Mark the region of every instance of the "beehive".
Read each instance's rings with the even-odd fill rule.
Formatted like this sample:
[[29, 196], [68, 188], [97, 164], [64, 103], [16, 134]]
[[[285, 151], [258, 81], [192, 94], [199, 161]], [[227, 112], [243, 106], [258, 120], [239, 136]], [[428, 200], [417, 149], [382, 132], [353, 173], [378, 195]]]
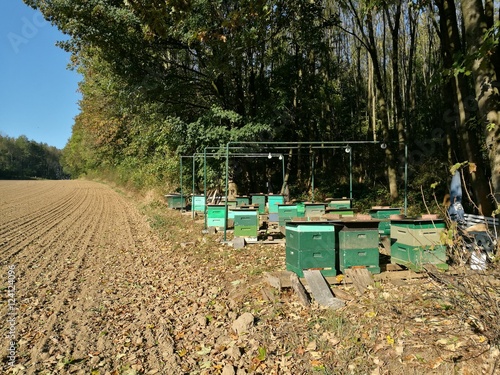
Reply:
[[270, 214], [273, 213], [278, 213], [278, 206], [282, 204], [284, 204], [284, 196], [282, 195], [268, 195], [267, 199], [268, 201], [268, 211]]
[[337, 274], [336, 263], [338, 243], [338, 232], [341, 228], [341, 225], [331, 222], [318, 222], [292, 221], [286, 223], [286, 269], [295, 272], [299, 277], [303, 277], [303, 269], [320, 269], [323, 276], [334, 276]]
[[222, 204], [217, 205], [209, 204], [207, 207], [207, 227], [225, 227], [226, 223], [226, 218], [227, 218], [225, 205], [220, 205]]
[[251, 204], [254, 205], [258, 205], [258, 210], [259, 214], [265, 214], [266, 210], [266, 195], [261, 193], [257, 194], [251, 194]]
[[440, 219], [420, 219], [403, 219], [391, 220], [390, 236], [393, 243], [391, 246], [391, 263], [395, 263], [400, 264], [417, 271], [421, 270], [424, 264], [434, 264], [439, 268], [448, 269], [447, 263], [446, 247], [441, 241], [441, 234], [446, 226], [444, 220]]
[[185, 197], [180, 195], [181, 194], [168, 194], [164, 196], [168, 207], [173, 209], [184, 208], [186, 207], [186, 201]]
[[245, 209], [239, 208], [233, 210], [234, 218], [234, 237], [247, 237], [256, 238], [258, 234], [259, 221], [258, 218], [258, 211], [255, 209]]
[[360, 266], [366, 267], [372, 273], [380, 273], [379, 256], [378, 244], [379, 246], [378, 220], [360, 220], [359, 219], [339, 220], [344, 226], [339, 233], [339, 268], [343, 273], [347, 269]]

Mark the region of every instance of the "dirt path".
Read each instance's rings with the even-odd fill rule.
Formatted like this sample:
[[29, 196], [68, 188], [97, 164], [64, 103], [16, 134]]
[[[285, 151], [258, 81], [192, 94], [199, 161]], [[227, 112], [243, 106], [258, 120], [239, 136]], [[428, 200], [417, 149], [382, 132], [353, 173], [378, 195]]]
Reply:
[[[163, 325], [148, 307], [158, 296], [154, 288], [149, 287], [156, 272], [146, 260], [158, 252], [158, 248], [152, 240], [148, 225], [129, 201], [107, 186], [91, 182], [77, 181], [0, 181], [0, 203], [2, 210], [0, 221], [0, 236], [2, 276], [6, 280], [9, 267], [15, 266], [15, 298], [18, 315], [15, 324], [17, 348], [15, 361], [25, 374], [74, 372], [88, 374], [96, 367], [95, 374], [118, 369], [141, 372], [178, 373], [171, 355], [173, 351], [168, 334], [168, 326]], [[5, 368], [9, 367], [8, 349], [10, 340], [2, 340], [1, 351]], [[0, 316], [7, 316], [8, 310], [4, 303]], [[8, 299], [7, 293], [3, 293], [2, 300]]]

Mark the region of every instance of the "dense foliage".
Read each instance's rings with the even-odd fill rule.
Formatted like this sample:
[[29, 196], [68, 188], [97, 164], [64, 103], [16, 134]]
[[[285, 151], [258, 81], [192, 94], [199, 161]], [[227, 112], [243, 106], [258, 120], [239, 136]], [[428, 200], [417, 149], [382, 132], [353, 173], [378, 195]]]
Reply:
[[61, 155], [61, 150], [43, 143], [38, 143], [30, 140], [25, 136], [20, 136], [17, 138], [13, 138], [0, 135], [0, 179], [20, 179], [31, 178], [60, 179], [65, 177], [60, 163]]
[[[61, 45], [73, 54], [74, 66], [83, 74], [81, 112], [74, 124], [72, 137], [64, 151], [64, 168], [74, 176], [93, 171], [111, 171], [123, 179], [141, 185], [178, 181], [179, 156], [203, 152], [207, 148], [220, 147], [228, 142], [259, 141], [303, 142], [303, 147], [279, 151], [286, 153], [286, 180], [295, 194], [312, 194], [313, 183], [318, 192], [330, 195], [348, 195], [349, 158], [338, 148], [312, 148], [307, 142], [337, 142], [360, 141], [387, 142], [388, 148], [380, 149], [377, 143], [353, 144], [353, 164], [355, 199], [368, 195], [380, 203], [396, 203], [402, 196], [404, 169], [404, 145], [408, 145], [409, 187], [418, 197], [421, 188], [429, 192], [431, 184], [438, 187], [439, 196], [446, 192], [449, 166], [467, 160], [474, 166], [466, 177], [473, 198], [484, 213], [489, 214], [495, 207], [490, 197], [490, 180], [495, 192], [500, 192], [500, 141], [498, 88], [495, 84], [498, 68], [498, 26], [492, 1], [464, 0], [456, 4], [454, 0], [372, 2], [364, 1], [242, 0], [238, 1], [176, 0], [153, 2], [138, 0], [117, 1], [111, 0], [24, 0], [72, 38]], [[262, 191], [269, 182], [281, 187], [281, 170], [263, 162], [232, 161], [232, 176], [238, 184], [254, 191]], [[209, 160], [209, 187], [218, 186], [224, 176], [221, 161]], [[201, 173], [201, 158], [196, 158], [197, 174]]]

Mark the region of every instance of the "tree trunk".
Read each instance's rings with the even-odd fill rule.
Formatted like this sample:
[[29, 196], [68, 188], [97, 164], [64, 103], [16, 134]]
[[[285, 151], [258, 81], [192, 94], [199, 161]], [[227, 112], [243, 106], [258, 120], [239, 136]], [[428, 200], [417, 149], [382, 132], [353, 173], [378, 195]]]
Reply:
[[[391, 140], [388, 119], [386, 93], [384, 86], [382, 73], [378, 59], [372, 16], [370, 13], [367, 17], [367, 24], [369, 35], [370, 47], [368, 50], [373, 64], [373, 68], [376, 88], [377, 88], [377, 104], [380, 115], [382, 135], [384, 141], [388, 141]], [[395, 164], [396, 160], [391, 147], [387, 147], [385, 151], [387, 166], [387, 175], [389, 186], [390, 199], [393, 201], [398, 198], [397, 175], [397, 170]]]
[[[462, 162], [459, 158], [466, 157], [468, 161], [476, 165], [476, 171], [471, 174], [471, 180], [474, 198], [480, 212], [486, 215], [491, 214], [493, 208], [489, 195], [489, 186], [485, 171], [487, 170], [482, 158], [476, 131], [469, 126], [468, 122], [475, 113], [475, 109], [470, 100], [473, 96], [470, 94], [465, 76], [463, 74], [453, 75], [449, 83], [452, 87], [454, 102], [456, 109], [456, 117], [450, 120], [456, 122], [455, 127], [451, 126], [448, 130], [456, 133], [460, 148], [454, 150], [455, 161]], [[445, 67], [451, 69], [454, 63], [454, 56], [461, 51], [461, 43], [456, 15], [456, 10], [454, 0], [437, 0], [436, 5], [438, 6], [440, 17], [440, 34], [442, 47], [443, 59]], [[452, 139], [455, 134], [450, 133]], [[449, 120], [449, 116], [445, 120]]]
[[370, 56], [368, 56], [368, 94], [369, 118], [369, 122], [372, 128], [373, 141], [377, 140], [377, 126], [376, 103], [376, 97], [374, 88], [373, 65]]
[[398, 148], [401, 152], [404, 148], [404, 143], [406, 142], [404, 118], [403, 117], [403, 101], [402, 103], [403, 94], [401, 89], [401, 85], [399, 63], [399, 40], [400, 38], [399, 33], [401, 18], [401, 3], [398, 3], [394, 17], [394, 23], [392, 22], [388, 10], [386, 11], [392, 40], [392, 60], [393, 82], [393, 94], [395, 107], [394, 110], [394, 123], [397, 131], [399, 146]]
[[[491, 180], [495, 198], [498, 202], [500, 195], [500, 101], [498, 87], [494, 87], [493, 83], [497, 80], [495, 70], [489, 55], [478, 54], [472, 66], [472, 73], [474, 84], [475, 95], [477, 103], [480, 123], [485, 128], [486, 140], [489, 153], [491, 172]], [[480, 51], [487, 25], [482, 2], [481, 0], [462, 0], [462, 10], [467, 46], [467, 52], [470, 57]], [[487, 212], [484, 214], [489, 214], [492, 212]]]

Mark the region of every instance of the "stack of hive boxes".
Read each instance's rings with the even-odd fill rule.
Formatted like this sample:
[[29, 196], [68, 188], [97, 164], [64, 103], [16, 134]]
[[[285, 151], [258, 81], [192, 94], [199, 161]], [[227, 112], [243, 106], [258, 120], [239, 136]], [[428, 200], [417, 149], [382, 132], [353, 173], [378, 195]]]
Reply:
[[319, 269], [324, 276], [333, 276], [337, 275], [336, 263], [338, 243], [338, 233], [342, 226], [341, 224], [333, 222], [297, 221], [286, 222], [286, 269], [294, 272], [300, 277], [304, 277], [303, 272], [304, 269]]
[[364, 267], [372, 273], [380, 273], [378, 243], [379, 245], [378, 221], [366, 220], [347, 220], [342, 220], [343, 227], [339, 234], [339, 269], [344, 273], [346, 269], [354, 267]]
[[238, 208], [233, 210], [234, 220], [234, 236], [237, 237], [254, 238], [256, 239], [258, 235], [259, 223], [259, 218], [257, 209], [245, 208]]
[[255, 206], [258, 205], [258, 211], [261, 215], [265, 214], [266, 204], [266, 195], [261, 193], [257, 193], [259, 194], [251, 194], [251, 204]]
[[226, 221], [227, 217], [225, 205], [217, 204], [218, 205], [212, 204], [207, 204], [207, 217], [206, 219], [207, 227], [213, 227], [224, 228], [226, 225]]
[[413, 219], [407, 218], [405, 219], [392, 219], [390, 228], [392, 245], [391, 246], [391, 263], [395, 263], [403, 265], [416, 271], [422, 270], [424, 264], [433, 264], [442, 269], [447, 269], [446, 245], [441, 242], [441, 235], [446, 226], [444, 220], [432, 218], [433, 219], [419, 218]]
[[205, 209], [205, 196], [203, 195], [192, 195], [192, 211], [204, 213]]

